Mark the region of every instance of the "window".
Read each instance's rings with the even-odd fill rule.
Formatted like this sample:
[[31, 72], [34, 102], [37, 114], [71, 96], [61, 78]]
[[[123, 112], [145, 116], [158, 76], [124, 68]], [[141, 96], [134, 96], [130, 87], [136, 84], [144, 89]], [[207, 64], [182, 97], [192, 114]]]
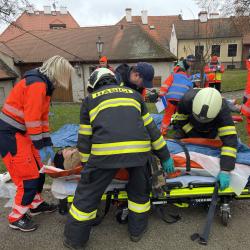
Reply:
[[66, 28], [66, 24], [50, 24], [49, 27], [50, 25], [50, 29], [62, 29]]
[[220, 57], [220, 45], [212, 45], [212, 53], [210, 54], [215, 55], [219, 57]]
[[228, 57], [235, 57], [237, 54], [237, 44], [229, 44], [228, 47]]
[[153, 87], [161, 87], [161, 79], [163, 79], [159, 76], [155, 76], [153, 80]]
[[195, 46], [195, 55], [196, 59], [201, 60], [203, 57], [204, 50], [204, 46]]

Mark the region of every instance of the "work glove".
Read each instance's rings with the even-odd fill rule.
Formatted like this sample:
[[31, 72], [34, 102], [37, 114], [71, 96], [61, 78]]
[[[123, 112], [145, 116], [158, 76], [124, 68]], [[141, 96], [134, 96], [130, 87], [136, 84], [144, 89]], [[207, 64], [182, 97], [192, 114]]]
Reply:
[[220, 190], [222, 191], [229, 187], [231, 177], [230, 176], [230, 172], [222, 171], [221, 171], [217, 177], [218, 182], [219, 180], [220, 186]]
[[174, 163], [173, 159], [170, 157], [169, 159], [162, 162], [162, 166], [165, 172], [169, 174], [169, 173], [173, 173], [175, 172]]

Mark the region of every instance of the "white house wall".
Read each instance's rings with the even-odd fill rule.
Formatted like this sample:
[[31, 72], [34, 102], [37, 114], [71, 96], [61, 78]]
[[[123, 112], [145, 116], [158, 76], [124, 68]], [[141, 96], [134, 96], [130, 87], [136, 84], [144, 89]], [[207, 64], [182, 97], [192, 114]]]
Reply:
[[0, 81], [0, 105], [4, 105], [3, 104], [6, 98], [9, 94], [13, 86], [13, 84], [12, 80], [6, 80], [4, 81]]
[[17, 77], [16, 81], [20, 80], [21, 72], [20, 74], [20, 69], [14, 65], [14, 59], [6, 54], [1, 52], [0, 53], [0, 58], [14, 71], [15, 71], [18, 76], [18, 79]]
[[75, 72], [72, 76], [72, 89], [73, 101], [76, 102], [81, 102], [84, 97], [84, 86], [83, 81], [84, 83], [83, 76], [83, 70], [82, 66], [80, 66], [80, 70], [79, 75], [76, 73]]

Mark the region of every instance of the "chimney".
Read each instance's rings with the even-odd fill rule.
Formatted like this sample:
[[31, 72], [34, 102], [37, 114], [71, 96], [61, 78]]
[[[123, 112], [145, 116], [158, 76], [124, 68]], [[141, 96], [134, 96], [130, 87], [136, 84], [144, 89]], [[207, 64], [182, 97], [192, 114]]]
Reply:
[[128, 22], [132, 22], [132, 9], [131, 8], [127, 8], [125, 9], [126, 15], [126, 21]]
[[68, 13], [67, 11], [67, 7], [63, 6], [61, 6], [60, 9], [60, 14], [64, 15]]
[[220, 14], [218, 13], [210, 13], [209, 16], [210, 19], [215, 19], [220, 17]]
[[200, 11], [198, 15], [200, 22], [204, 23], [207, 22], [208, 18], [208, 12], [206, 11], [201, 11], [201, 13]]
[[50, 15], [51, 13], [51, 6], [44, 6], [44, 14]]
[[26, 12], [29, 14], [34, 14], [34, 9], [32, 5], [30, 5], [26, 7]]
[[141, 13], [142, 24], [145, 25], [149, 24], [148, 23], [148, 11], [146, 10], [142, 10]]

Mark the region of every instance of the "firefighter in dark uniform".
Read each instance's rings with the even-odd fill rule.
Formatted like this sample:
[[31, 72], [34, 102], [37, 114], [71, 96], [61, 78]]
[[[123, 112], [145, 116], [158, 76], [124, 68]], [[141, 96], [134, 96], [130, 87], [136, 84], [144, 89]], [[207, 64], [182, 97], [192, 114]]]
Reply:
[[155, 102], [158, 98], [157, 90], [153, 89], [154, 69], [152, 65], [148, 63], [144, 62], [140, 62], [133, 66], [130, 66], [126, 64], [122, 64], [117, 67], [115, 71], [115, 75], [118, 83], [121, 86], [125, 86], [133, 89], [140, 93], [144, 99], [148, 102]]
[[130, 235], [131, 241], [139, 241], [147, 228], [148, 218], [148, 212], [150, 209], [150, 201], [149, 197], [150, 189], [150, 159], [151, 149], [160, 159], [163, 167], [166, 172], [174, 172], [174, 166], [165, 142], [148, 111], [146, 106], [139, 93], [129, 88], [118, 86], [113, 72], [108, 69], [101, 68], [96, 70], [91, 74], [88, 85], [88, 89], [91, 93], [82, 103], [80, 118], [80, 125], [78, 143], [78, 147], [84, 168], [81, 175], [81, 179], [78, 185], [65, 228], [65, 246], [74, 249], [82, 249], [88, 240], [90, 235], [91, 227], [95, 221], [98, 205], [105, 190], [112, 180], [118, 170], [122, 167], [127, 168], [129, 173], [129, 182], [127, 186], [129, 215], [128, 218], [128, 228]]
[[188, 91], [178, 105], [178, 112], [175, 116], [173, 123], [176, 130], [175, 138], [181, 139], [179, 138], [191, 137], [208, 138], [213, 139], [219, 136], [223, 144], [221, 151], [221, 155], [220, 160], [221, 170], [218, 176], [221, 190], [223, 190], [229, 186], [230, 180], [230, 171], [234, 171], [237, 153], [237, 132], [228, 107], [226, 100], [222, 99], [221, 94], [216, 89], [210, 88], [205, 88], [203, 89], [193, 89]]

